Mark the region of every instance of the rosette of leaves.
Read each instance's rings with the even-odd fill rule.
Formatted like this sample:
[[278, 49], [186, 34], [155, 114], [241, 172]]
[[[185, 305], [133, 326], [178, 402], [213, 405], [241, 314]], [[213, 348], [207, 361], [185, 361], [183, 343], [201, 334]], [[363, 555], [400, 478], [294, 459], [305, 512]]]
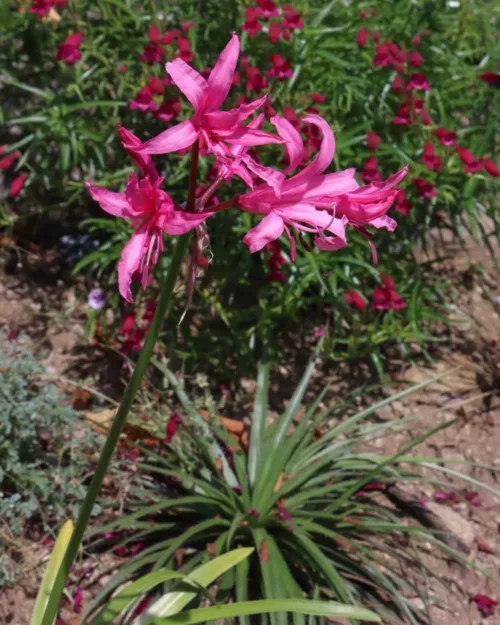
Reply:
[[[248, 438], [242, 434], [237, 440], [215, 419], [205, 422], [171, 371], [163, 369], [188, 414], [172, 443], [154, 451], [145, 449], [146, 461], [139, 464], [143, 474], [143, 488], [133, 490], [130, 514], [122, 515], [113, 523], [94, 530], [94, 535], [116, 531], [124, 545], [143, 541], [144, 549], [127, 563], [96, 598], [90, 610], [101, 604], [120, 584], [146, 570], [156, 571], [175, 566], [184, 573], [233, 548], [254, 547], [254, 555], [225, 574], [211, 596], [216, 603], [277, 598], [298, 599], [306, 597], [334, 600], [372, 610], [386, 623], [430, 623], [428, 611], [416, 608], [415, 596], [420, 596], [427, 608], [428, 597], [419, 582], [419, 574], [440, 585], [444, 582], [419, 558], [418, 543], [422, 540], [467, 565], [466, 557], [446, 540], [442, 530], [404, 521], [399, 509], [392, 507], [379, 491], [409, 483], [445, 485], [447, 474], [462, 477], [477, 487], [483, 484], [449, 467], [447, 460], [411, 455], [410, 450], [447, 424], [441, 425], [388, 456], [363, 450], [368, 442], [407, 425], [410, 419], [382, 422], [373, 418], [378, 409], [438, 379], [406, 389], [353, 414], [347, 405], [326, 405], [327, 387], [308, 405], [303, 405], [306, 389], [315, 368], [317, 356], [313, 357], [283, 413], [268, 423], [269, 363], [259, 365], [254, 411]], [[304, 615], [280, 612], [260, 618], [261, 623], [305, 625]], [[324, 621], [312, 616], [307, 621], [313, 625]], [[419, 469], [424, 469], [435, 477], [424, 477]], [[242, 616], [240, 622], [246, 625], [251, 621]]]

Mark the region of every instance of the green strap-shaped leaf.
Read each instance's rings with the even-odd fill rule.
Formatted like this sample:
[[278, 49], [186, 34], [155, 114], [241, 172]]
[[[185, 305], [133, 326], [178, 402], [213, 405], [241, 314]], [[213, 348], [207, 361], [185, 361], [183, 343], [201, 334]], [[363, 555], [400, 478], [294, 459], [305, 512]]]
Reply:
[[36, 599], [32, 614], [31, 625], [40, 625], [43, 617], [53, 584], [67, 548], [70, 539], [73, 532], [73, 522], [68, 519], [62, 527], [57, 538], [44, 576]]
[[153, 588], [163, 582], [174, 579], [185, 579], [185, 575], [181, 573], [173, 571], [157, 571], [148, 574], [130, 584], [114, 597], [101, 612], [92, 619], [89, 625], [110, 625], [116, 619], [130, 609], [139, 598]]
[[294, 599], [267, 599], [222, 605], [218, 606], [189, 610], [168, 618], [164, 618], [154, 621], [154, 625], [192, 625], [198, 623], [202, 623], [212, 620], [234, 618], [242, 616], [285, 611], [319, 616], [356, 619], [368, 622], [381, 623], [380, 617], [370, 610], [334, 602]]
[[[205, 588], [220, 576], [246, 558], [253, 552], [253, 548], [240, 548], [222, 555], [202, 565], [184, 578], [187, 583], [192, 582], [204, 588]], [[196, 596], [197, 592], [179, 591], [173, 591], [167, 593], [159, 599], [134, 621], [134, 625], [147, 625], [150, 623], [157, 622], [159, 618], [173, 616], [179, 612]]]

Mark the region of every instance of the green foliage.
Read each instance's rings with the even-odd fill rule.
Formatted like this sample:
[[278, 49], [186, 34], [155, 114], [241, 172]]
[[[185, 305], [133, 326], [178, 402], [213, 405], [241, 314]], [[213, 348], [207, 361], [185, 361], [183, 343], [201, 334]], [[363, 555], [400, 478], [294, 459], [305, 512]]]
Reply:
[[0, 334], [0, 463], [0, 516], [7, 525], [12, 535], [19, 537], [29, 521], [41, 522], [46, 532], [51, 524], [69, 516], [72, 505], [82, 497], [85, 491], [84, 482], [90, 471], [89, 459], [99, 443], [99, 438], [84, 427], [78, 432], [77, 424], [78, 418], [77, 413], [67, 405], [56, 387], [45, 380], [44, 372], [23, 339], [8, 341], [5, 335]]
[[[159, 571], [180, 561], [180, 571], [186, 573], [215, 555], [237, 547], [255, 547], [254, 556], [223, 577], [214, 596], [216, 603], [277, 598], [300, 599], [307, 597], [332, 599], [373, 609], [387, 623], [427, 623], [427, 616], [408, 599], [416, 593], [427, 599], [418, 582], [420, 573], [440, 584], [441, 580], [423, 564], [418, 554], [418, 541], [427, 541], [463, 563], [465, 558], [440, 541], [439, 531], [403, 523], [402, 518], [374, 493], [391, 484], [419, 483], [444, 484], [447, 473], [461, 474], [441, 460], [411, 455], [410, 450], [447, 424], [441, 425], [388, 456], [366, 450], [368, 443], [406, 425], [406, 421], [372, 421], [376, 411], [407, 394], [422, 388], [424, 384], [408, 389], [354, 414], [350, 404], [323, 406], [329, 389], [316, 393], [314, 401], [303, 404], [305, 393], [316, 365], [313, 358], [282, 414], [268, 424], [269, 364], [260, 365], [250, 437], [237, 444], [215, 415], [207, 426], [172, 373], [166, 370], [167, 379], [176, 389], [187, 415], [175, 441], [157, 453], [145, 449], [146, 462], [138, 464], [145, 476], [143, 488], [132, 490], [131, 511], [110, 524], [93, 530], [92, 535], [118, 531], [124, 544], [142, 541], [146, 548], [122, 568], [88, 609], [93, 610], [119, 585], [144, 570]], [[289, 622], [287, 615], [280, 613], [270, 616], [273, 625]], [[293, 622], [304, 623], [302, 616], [294, 615]], [[462, 476], [477, 486], [481, 484], [474, 479]]]
[[[304, 30], [294, 30], [289, 41], [270, 44], [266, 25], [252, 38], [242, 32], [242, 54], [266, 76], [272, 54], [278, 53], [290, 62], [294, 77], [280, 82], [267, 76], [272, 107], [282, 114], [301, 116], [312, 104], [334, 127], [337, 144], [335, 167], [362, 167], [366, 159], [375, 154], [366, 148], [366, 133], [373, 129], [383, 140], [377, 151], [378, 171], [385, 177], [408, 163], [411, 170], [403, 185], [414, 207], [406, 217], [395, 212], [399, 227], [393, 234], [377, 231], [373, 239], [379, 250], [380, 266], [373, 267], [365, 239], [350, 232], [348, 249], [335, 253], [300, 250], [297, 263], [291, 263], [287, 240], [282, 242], [286, 283], [269, 282], [269, 251], [250, 256], [240, 238], [255, 223], [253, 217], [232, 212], [212, 218], [209, 224], [214, 261], [198, 284], [193, 309], [180, 331], [165, 334], [168, 351], [190, 368], [202, 360], [230, 377], [234, 366], [244, 367], [258, 357], [262, 340], [272, 331], [277, 355], [281, 354], [298, 323], [311, 335], [315, 326], [330, 327], [329, 351], [336, 360], [368, 355], [381, 373], [384, 367], [384, 345], [392, 341], [407, 355], [413, 343], [427, 344], [429, 319], [446, 319], [446, 283], [433, 269], [433, 264], [419, 265], [412, 254], [416, 241], [424, 241], [428, 228], [451, 229], [460, 237], [465, 227], [490, 247], [490, 238], [498, 235], [497, 182], [483, 170], [473, 175], [464, 173], [461, 161], [452, 149], [439, 145], [431, 132], [440, 125], [456, 131], [458, 142], [479, 157], [496, 158], [499, 117], [498, 92], [476, 78], [498, 55], [498, 42], [494, 35], [499, 16], [497, 7], [468, 0], [453, 8], [443, 1], [383, 3], [371, 17], [369, 3], [297, 2], [294, 6], [304, 20]], [[80, 263], [76, 269], [91, 272], [115, 291], [114, 267], [130, 231], [127, 224], [101, 216], [84, 191], [84, 179], [119, 189], [131, 171], [131, 164], [118, 139], [115, 127], [120, 123], [144, 139], [161, 131], [164, 126], [149, 113], [130, 110], [127, 105], [150, 77], [164, 78], [163, 62], [148, 65], [140, 60], [150, 26], [157, 24], [162, 32], [182, 29], [183, 22], [192, 21], [195, 26], [185, 35], [194, 53], [194, 67], [209, 68], [233, 31], [240, 32], [247, 3], [209, 0], [161, 4], [83, 0], [60, 10], [60, 21], [42, 20], [29, 11], [22, 13], [6, 8], [3, 16], [9, 35], [0, 46], [0, 59], [5, 70], [3, 115], [6, 127], [15, 129], [8, 151], [19, 149], [23, 156], [15, 165], [15, 172], [30, 171], [27, 190], [37, 207], [71, 207], [71, 213], [92, 218], [84, 224], [102, 235], [103, 246]], [[433, 123], [424, 124], [418, 114], [410, 127], [392, 124], [403, 96], [391, 91], [394, 69], [372, 66], [375, 44], [359, 49], [355, 35], [362, 26], [379, 33], [380, 41], [393, 41], [402, 49], [411, 50], [413, 35], [424, 32], [418, 48], [432, 91], [417, 93]], [[176, 202], [185, 200], [188, 173], [186, 156], [154, 158]], [[387, 313], [368, 310], [372, 293], [380, 281], [380, 273], [389, 273], [408, 308]], [[57, 47], [70, 32], [83, 32], [82, 60], [70, 66], [56, 60]], [[424, 141], [433, 141], [443, 162], [441, 172], [428, 171], [421, 160]], [[362, 315], [342, 301], [345, 289], [359, 290], [369, 303]], [[437, 198], [419, 199], [411, 179], [423, 177], [437, 187]], [[233, 88], [228, 106], [249, 93], [244, 70], [240, 67], [241, 83]], [[264, 163], [276, 166], [277, 150], [261, 151]], [[219, 192], [222, 200], [243, 188], [233, 184]], [[177, 55], [175, 44], [165, 46], [164, 62]], [[202, 157], [201, 185], [213, 161]], [[173, 314], [179, 319], [185, 305], [182, 297]], [[309, 97], [315, 91], [326, 99], [317, 105]], [[177, 97], [177, 91], [167, 85], [165, 98]], [[190, 107], [184, 103], [181, 118], [190, 115]], [[484, 215], [494, 222], [488, 234]], [[369, 19], [361, 20], [360, 9], [368, 11]], [[119, 300], [114, 296], [109, 303], [116, 309]], [[167, 260], [156, 268], [162, 273]]]

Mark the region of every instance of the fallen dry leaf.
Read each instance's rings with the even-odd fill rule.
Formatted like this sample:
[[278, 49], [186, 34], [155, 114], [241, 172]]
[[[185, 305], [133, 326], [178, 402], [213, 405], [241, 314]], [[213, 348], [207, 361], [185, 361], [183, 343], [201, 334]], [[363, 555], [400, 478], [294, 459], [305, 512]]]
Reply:
[[263, 540], [259, 548], [259, 557], [261, 562], [268, 562], [269, 560], [269, 551], [268, 549], [266, 540]]
[[495, 554], [496, 552], [494, 548], [490, 546], [490, 545], [480, 538], [476, 538], [476, 543], [479, 551], [484, 553], [491, 554]]

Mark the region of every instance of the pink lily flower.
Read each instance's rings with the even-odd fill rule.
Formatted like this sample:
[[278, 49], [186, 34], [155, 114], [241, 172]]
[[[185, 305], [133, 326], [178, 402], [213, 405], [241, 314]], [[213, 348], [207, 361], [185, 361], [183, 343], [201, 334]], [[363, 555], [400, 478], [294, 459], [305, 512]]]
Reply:
[[[337, 196], [355, 189], [359, 186], [354, 177], [354, 169], [321, 176], [330, 163], [335, 149], [335, 139], [327, 122], [317, 115], [309, 115], [302, 120], [318, 127], [323, 134], [323, 138], [318, 156], [300, 172], [282, 183], [279, 195], [269, 184], [262, 184], [253, 191], [240, 196], [238, 200], [239, 205], [243, 210], [258, 214], [265, 215], [261, 222], [247, 233], [243, 239], [252, 253], [261, 250], [266, 244], [278, 239], [285, 230], [291, 243], [292, 259], [295, 255], [295, 244], [289, 230], [289, 226], [300, 232], [310, 232], [318, 235], [326, 229], [335, 236], [338, 248], [345, 246], [345, 228], [347, 221], [328, 214], [325, 209], [330, 208], [329, 196]], [[284, 117], [276, 116], [271, 120], [284, 141], [289, 155], [289, 165], [284, 173], [292, 171], [302, 161], [304, 150], [302, 141], [297, 130]]]
[[151, 264], [156, 264], [163, 249], [163, 232], [173, 235], [185, 234], [200, 225], [212, 213], [189, 213], [176, 209], [174, 202], [168, 194], [160, 188], [163, 180], [154, 167], [151, 157], [135, 152], [134, 147], [142, 145], [140, 140], [128, 130], [121, 128], [120, 133], [123, 142], [129, 146], [127, 150], [144, 177], [140, 180], [135, 172], [130, 175], [124, 193], [117, 193], [100, 186], [85, 183], [93, 199], [108, 213], [115, 216], [130, 219], [135, 229], [130, 240], [123, 249], [118, 266], [118, 280], [120, 293], [129, 302], [133, 301], [130, 285], [136, 271], [140, 274], [141, 288], [145, 289], [150, 282]]
[[228, 95], [232, 83], [240, 48], [239, 38], [234, 33], [230, 41], [219, 57], [207, 80], [180, 58], [166, 64], [166, 70], [173, 81], [194, 107], [194, 116], [168, 129], [143, 144], [135, 150], [145, 154], [163, 154], [186, 149], [199, 140], [202, 151], [222, 156], [227, 149], [225, 142], [251, 146], [273, 143], [280, 143], [281, 139], [254, 127], [244, 127], [241, 123], [266, 102], [264, 97], [229, 111], [218, 110]]
[[[407, 167], [383, 182], [377, 182], [361, 187], [354, 178], [355, 169], [328, 174], [322, 174], [332, 161], [335, 149], [335, 138], [329, 126], [319, 115], [310, 115], [303, 120], [319, 128], [323, 135], [319, 155], [306, 167], [296, 175], [282, 183], [279, 195], [267, 184], [261, 185], [254, 190], [239, 197], [238, 202], [242, 209], [257, 214], [265, 215], [264, 219], [244, 236], [244, 240], [252, 253], [261, 249], [268, 243], [279, 238], [285, 230], [291, 243], [292, 259], [295, 255], [295, 243], [290, 234], [289, 226], [301, 232], [315, 233], [314, 245], [323, 250], [337, 250], [347, 245], [345, 230], [349, 222], [366, 236], [365, 226], [394, 230], [397, 223], [385, 215], [396, 198], [398, 190], [393, 188], [406, 176]], [[289, 173], [301, 162], [303, 154], [303, 144], [298, 132], [286, 119], [276, 116], [272, 121], [284, 141], [289, 154], [290, 164], [284, 173]], [[326, 236], [327, 231], [335, 236]]]

